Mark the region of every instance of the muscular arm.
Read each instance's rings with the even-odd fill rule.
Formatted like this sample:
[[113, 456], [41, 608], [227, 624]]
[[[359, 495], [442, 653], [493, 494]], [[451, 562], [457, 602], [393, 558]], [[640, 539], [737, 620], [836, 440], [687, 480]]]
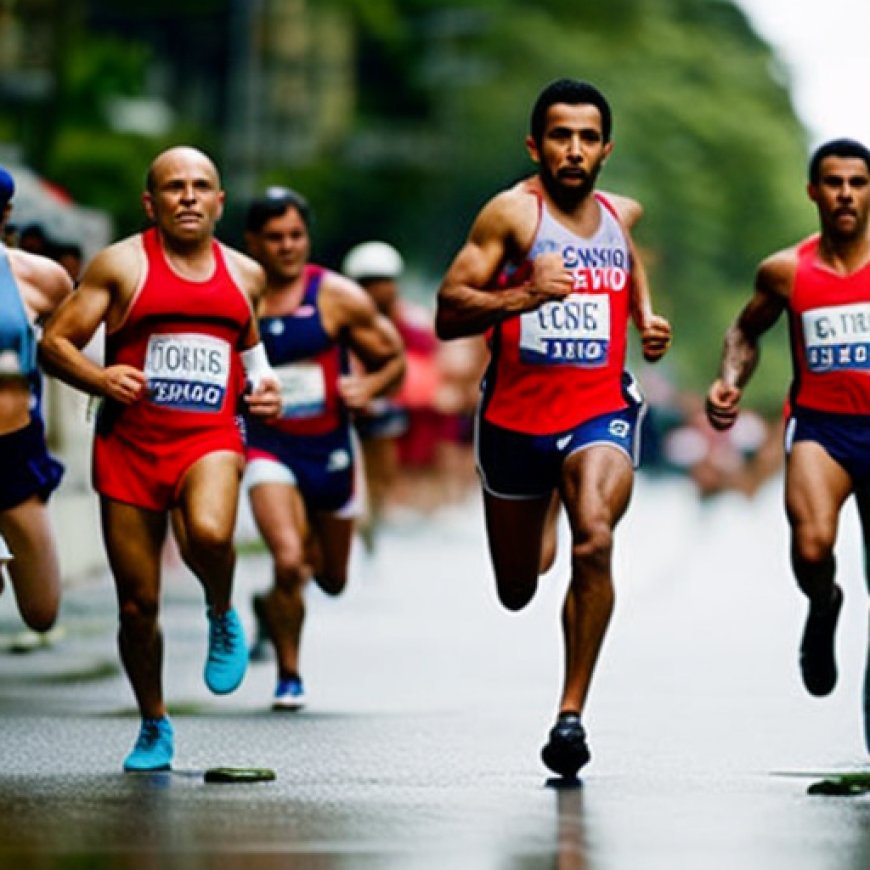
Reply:
[[141, 262], [132, 240], [126, 240], [106, 249], [96, 256], [83, 277], [78, 289], [61, 304], [47, 322], [39, 348], [40, 360], [46, 372], [87, 393], [111, 398], [124, 404], [128, 404], [141, 397], [146, 385], [144, 373], [133, 367], [125, 365], [102, 367], [82, 353], [82, 349], [92, 337], [101, 322], [109, 323], [123, 314], [141, 271]]
[[476, 219], [466, 242], [451, 264], [438, 292], [435, 330], [440, 338], [447, 339], [482, 333], [506, 316], [534, 309], [550, 299], [561, 298], [570, 293], [572, 282], [558, 255], [543, 254], [535, 259], [532, 275], [526, 282], [514, 287], [490, 289], [495, 279], [506, 262], [528, 248], [537, 222], [537, 204], [534, 197], [515, 188], [498, 195], [485, 206]]
[[349, 347], [363, 365], [364, 373], [345, 376], [339, 381], [339, 390], [345, 403], [352, 409], [363, 409], [372, 399], [388, 393], [398, 387], [405, 373], [405, 358], [402, 340], [393, 323], [378, 311], [371, 297], [358, 285], [340, 276], [329, 274], [324, 279], [322, 290], [324, 303], [330, 312], [335, 312], [341, 329]]
[[797, 262], [794, 250], [790, 249], [773, 255], [761, 263], [756, 274], [754, 294], [725, 334], [718, 378], [711, 386], [707, 395], [706, 409], [709, 422], [717, 429], [728, 429], [736, 421], [743, 389], [749, 381], [758, 361], [760, 339], [775, 323], [788, 303]]
[[609, 192], [601, 192], [616, 211], [625, 232], [632, 261], [631, 286], [631, 311], [632, 319], [641, 337], [643, 356], [649, 362], [655, 362], [663, 356], [670, 346], [672, 334], [670, 324], [665, 318], [655, 314], [653, 310], [652, 299], [645, 267], [632, 237], [631, 228], [643, 217], [643, 208], [638, 201], [626, 196]]

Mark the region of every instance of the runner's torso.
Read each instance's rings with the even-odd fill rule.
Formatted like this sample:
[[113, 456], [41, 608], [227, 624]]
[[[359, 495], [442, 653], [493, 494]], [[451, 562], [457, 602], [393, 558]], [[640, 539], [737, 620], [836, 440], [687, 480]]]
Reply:
[[836, 275], [818, 259], [819, 237], [814, 235], [798, 246], [798, 264], [789, 305], [789, 319], [794, 378], [791, 390], [791, 400], [794, 407], [844, 414], [870, 414], [870, 263], [851, 275]]
[[567, 430], [589, 419], [627, 407], [620, 382], [625, 363], [630, 299], [630, 253], [625, 235], [607, 200], [596, 194], [601, 217], [598, 229], [589, 239], [577, 235], [554, 219], [541, 198], [538, 229], [526, 261], [499, 279], [502, 285], [516, 284], [520, 275], [529, 274], [534, 257], [546, 252], [560, 252], [565, 266], [574, 278], [574, 291], [565, 299], [546, 303], [537, 309], [504, 319], [489, 335], [492, 358], [484, 379], [483, 414], [489, 422], [508, 429], [533, 434], [547, 434]]
[[305, 289], [301, 303], [289, 314], [260, 317], [261, 338], [281, 384], [283, 407], [281, 416], [275, 420], [251, 422], [249, 429], [249, 442], [256, 443], [256, 432], [264, 423], [270, 430], [297, 435], [315, 435], [333, 431], [347, 422], [347, 411], [338, 391], [338, 378], [350, 370], [347, 350], [341, 342], [327, 333], [324, 327], [319, 305], [320, 288], [326, 269], [309, 263], [304, 270]]
[[102, 412], [111, 417], [111, 426], [133, 440], [162, 440], [175, 434], [192, 434], [220, 426], [236, 426], [237, 400], [245, 383], [238, 351], [252, 315], [246, 295], [230, 275], [219, 243], [213, 242], [214, 272], [206, 281], [192, 281], [173, 272], [163, 251], [155, 228], [141, 234], [147, 269], [140, 287], [134, 295], [123, 323], [106, 337], [106, 365], [127, 364], [142, 369], [148, 378], [148, 396], [124, 409], [112, 404]]
[[[0, 243], [0, 378], [4, 379], [0, 384], [0, 389], [14, 393], [14, 407], [21, 405], [21, 414], [25, 413], [23, 403], [29, 401], [31, 418], [40, 416], [41, 377], [37, 365], [36, 351], [37, 335], [24, 304], [19, 286], [12, 271], [9, 254], [5, 246]], [[5, 407], [5, 401], [0, 407]]]

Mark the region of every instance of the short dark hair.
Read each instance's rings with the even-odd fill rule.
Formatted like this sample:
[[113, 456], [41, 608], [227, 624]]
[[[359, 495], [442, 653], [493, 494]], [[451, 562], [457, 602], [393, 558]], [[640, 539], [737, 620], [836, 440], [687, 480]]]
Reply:
[[557, 103], [565, 103], [570, 105], [589, 104], [598, 108], [601, 116], [603, 141], [610, 141], [612, 130], [612, 114], [610, 106], [606, 98], [594, 85], [581, 80], [562, 78], [552, 82], [543, 89], [538, 96], [532, 109], [530, 120], [530, 134], [538, 146], [543, 138], [548, 108]]
[[264, 194], [251, 201], [246, 214], [245, 229], [249, 232], [259, 232], [267, 222], [273, 218], [283, 216], [289, 208], [293, 208], [298, 212], [307, 229], [310, 229], [312, 215], [308, 201], [299, 193], [287, 187], [274, 187], [268, 189]]
[[831, 156], [862, 159], [870, 172], [870, 149], [857, 140], [846, 138], [838, 138], [824, 143], [817, 148], [810, 158], [808, 169], [808, 179], [811, 184], [819, 184], [821, 172], [821, 164], [824, 159]]

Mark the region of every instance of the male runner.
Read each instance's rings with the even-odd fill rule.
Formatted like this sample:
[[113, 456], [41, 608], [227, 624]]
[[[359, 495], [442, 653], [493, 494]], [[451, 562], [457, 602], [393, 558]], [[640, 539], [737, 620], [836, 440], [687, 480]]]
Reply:
[[[173, 757], [173, 733], [162, 692], [162, 638], [158, 619], [162, 552], [170, 517], [185, 562], [204, 586], [209, 626], [209, 647], [204, 679], [213, 693], [229, 693], [241, 683], [248, 659], [241, 623], [230, 601], [235, 558], [233, 538], [243, 458], [243, 441], [237, 413], [246, 378], [252, 389], [243, 402], [252, 417], [276, 415], [280, 409], [280, 393], [259, 341], [254, 311], [265, 282], [258, 264], [213, 239], [225, 198], [215, 166], [204, 153], [189, 147], [173, 147], [157, 156], [149, 170], [142, 204], [153, 227], [107, 247], [89, 265], [77, 291], [47, 324], [40, 352], [48, 370], [75, 387], [104, 399], [94, 440], [93, 477], [100, 499], [104, 541], [117, 589], [120, 616], [119, 649], [142, 716], [139, 738], [123, 765], [129, 771], [168, 769]], [[102, 321], [106, 327], [106, 367], [91, 360], [81, 351]]]
[[[786, 436], [785, 502], [791, 533], [791, 561], [797, 584], [808, 600], [808, 612], [800, 646], [799, 662], [804, 686], [813, 696], [827, 696], [836, 685], [835, 631], [844, 596], [835, 579], [835, 545], [840, 511], [847, 498], [854, 493], [866, 544], [870, 527], [870, 299], [870, 240], [867, 223], [870, 212], [870, 150], [855, 140], [839, 139], [822, 144], [810, 158], [807, 191], [818, 212], [820, 232], [763, 260], [757, 269], [754, 293], [726, 333], [719, 375], [707, 394], [707, 415], [714, 428], [727, 429], [736, 422], [742, 393], [758, 362], [760, 337], [787, 311], [790, 330], [793, 371]], [[870, 750], [870, 711], [865, 706], [865, 736]], [[865, 700], [870, 689], [870, 672], [865, 679]]]
[[[356, 451], [352, 441], [350, 414], [397, 386], [404, 374], [404, 354], [398, 332], [359, 285], [339, 274], [310, 263], [309, 204], [294, 191], [280, 187], [251, 202], [246, 218], [247, 251], [265, 268], [267, 282], [260, 323], [263, 342], [282, 384], [284, 407], [279, 419], [250, 422], [248, 440], [246, 481], [254, 518], [273, 558], [273, 585], [267, 594], [255, 597], [254, 606], [262, 633], [275, 644], [278, 670], [273, 709], [297, 710], [306, 703], [299, 664], [300, 644], [305, 612], [304, 589], [312, 576], [323, 591], [335, 596], [344, 590], [358, 504]], [[351, 353], [359, 363], [351, 368]]]
[[[6, 567], [22, 619], [31, 629], [43, 633], [52, 627], [58, 614], [61, 592], [60, 570], [55, 540], [48, 513], [47, 500], [60, 483], [64, 469], [47, 451], [41, 408], [42, 379], [37, 364], [37, 337], [41, 324], [72, 291], [73, 283], [61, 266], [44, 256], [9, 248], [0, 242], [0, 535], [0, 549], [6, 554], [3, 538], [13, 554]], [[0, 236], [4, 236], [15, 188], [10, 172], [0, 167]]]
[[[563, 611], [565, 673], [557, 720], [541, 753], [545, 765], [563, 777], [572, 777], [591, 758], [581, 720], [594, 667], [614, 605], [611, 560], [614, 528], [629, 504], [643, 401], [625, 367], [628, 317], [634, 316], [648, 360], [660, 358], [671, 340], [669, 323], [651, 312], [647, 288], [624, 221], [612, 200], [593, 192], [599, 171], [612, 150], [610, 107], [602, 94], [588, 83], [563, 78], [547, 86], [536, 99], [526, 144], [538, 174], [491, 198], [477, 216], [467, 241], [450, 266], [438, 295], [437, 328], [442, 339], [487, 332], [491, 356], [477, 422], [477, 447], [491, 560], [501, 603], [510, 610], [525, 608], [536, 592], [539, 573], [551, 560], [545, 533], [552, 524], [553, 492], [557, 492], [568, 514], [572, 536], [571, 576]], [[637, 209], [622, 201], [626, 219], [635, 220]]]

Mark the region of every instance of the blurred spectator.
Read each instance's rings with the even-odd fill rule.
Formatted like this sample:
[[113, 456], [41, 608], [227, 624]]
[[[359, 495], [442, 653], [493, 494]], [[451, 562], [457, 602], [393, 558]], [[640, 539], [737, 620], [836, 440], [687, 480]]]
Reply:
[[75, 283], [78, 282], [83, 263], [83, 252], [82, 247], [78, 243], [66, 241], [50, 243], [49, 250], [51, 255], [67, 272]]
[[407, 367], [403, 383], [394, 396], [377, 400], [356, 416], [356, 426], [362, 443], [369, 503], [368, 515], [362, 526], [363, 537], [370, 549], [373, 544], [375, 532], [389, 501], [394, 499], [409, 474], [413, 477], [413, 496], [418, 505], [430, 506], [432, 500], [425, 476], [433, 468], [435, 446], [442, 436], [443, 416], [434, 406], [439, 377], [437, 362], [438, 341], [435, 337], [431, 313], [402, 298], [398, 284], [404, 270], [403, 258], [395, 248], [383, 241], [369, 241], [353, 247], [343, 259], [342, 271], [362, 286], [372, 298], [380, 312], [396, 326], [405, 345]]
[[41, 225], [37, 223], [30, 223], [21, 227], [18, 233], [17, 246], [19, 249], [33, 253], [50, 256], [50, 245], [48, 237], [45, 231]]
[[355, 421], [362, 444], [369, 497], [369, 515], [361, 531], [368, 547], [372, 547], [378, 522], [393, 507], [429, 511], [464, 497], [477, 482], [473, 451], [473, 418], [480, 394], [480, 384], [487, 358], [484, 340], [477, 337], [442, 343], [435, 335], [433, 311], [402, 296], [400, 285], [405, 266], [400, 252], [383, 241], [367, 241], [350, 249], [343, 260], [342, 271], [361, 285], [370, 294], [381, 312], [395, 324], [405, 345], [407, 367], [403, 383], [393, 396], [374, 401]]
[[682, 413], [682, 422], [663, 436], [663, 454], [670, 467], [686, 472], [694, 482], [701, 497], [705, 498], [727, 491], [738, 491], [751, 497], [767, 479], [778, 470], [782, 462], [782, 425], [771, 425], [760, 414], [745, 409], [732, 429], [725, 431], [714, 430], [707, 421], [703, 397], [693, 393], [684, 393], [679, 397]]

